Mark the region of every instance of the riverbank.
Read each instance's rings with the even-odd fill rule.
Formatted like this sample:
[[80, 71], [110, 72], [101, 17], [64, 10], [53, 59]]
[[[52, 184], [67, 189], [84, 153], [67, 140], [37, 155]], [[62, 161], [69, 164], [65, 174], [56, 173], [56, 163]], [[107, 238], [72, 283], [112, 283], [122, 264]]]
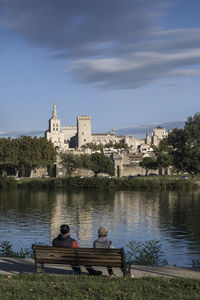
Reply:
[[[131, 278], [156, 277], [176, 278], [179, 277], [190, 279], [200, 279], [200, 268], [185, 268], [181, 267], [159, 266], [136, 265], [132, 265], [131, 272]], [[29, 274], [33, 274], [35, 270], [35, 266], [34, 259], [30, 258], [6, 257], [0, 257], [0, 275], [17, 275], [22, 274], [26, 275]], [[74, 275], [70, 266], [60, 265], [45, 265], [45, 273], [51, 275], [49, 274], [60, 275]], [[120, 268], [114, 268], [114, 273], [116, 274], [116, 278], [120, 278], [124, 276]], [[102, 271], [102, 276], [109, 278], [107, 268], [99, 267], [97, 269]], [[81, 276], [88, 275], [86, 270], [83, 266], [81, 269], [83, 273]]]
[[[148, 272], [144, 275], [143, 273], [136, 273], [140, 270], [132, 270], [132, 276], [134, 273], [134, 278], [127, 278], [117, 277], [111, 280], [107, 275], [107, 270], [103, 270], [103, 276], [99, 277], [88, 276], [86, 272], [82, 275], [78, 276], [70, 276], [71, 268], [62, 266], [51, 266], [45, 270], [49, 273], [45, 275], [33, 275], [34, 265], [33, 260], [28, 259], [10, 258], [1, 258], [0, 283], [0, 297], [3, 299], [78, 299], [137, 299], [182, 299], [193, 299], [191, 300], [199, 299], [200, 291], [200, 282], [199, 278], [200, 272], [193, 272], [187, 269], [177, 268], [171, 268], [182, 271], [178, 274], [171, 273], [170, 277], [169, 267], [162, 267], [162, 273], [159, 268], [156, 273], [156, 267], [149, 267], [148, 271], [146, 266], [138, 266], [143, 272], [142, 267]], [[188, 271], [191, 275], [197, 273], [199, 277], [179, 278], [175, 275], [187, 277]], [[143, 275], [139, 278], [137, 274]], [[3, 269], [7, 272], [2, 273]], [[164, 270], [168, 270], [167, 274]]]
[[129, 177], [117, 178], [99, 177], [95, 178], [87, 177], [83, 178], [79, 177], [55, 178], [41, 178], [43, 179], [24, 178], [17, 182], [17, 186], [20, 188], [37, 189], [43, 189], [62, 188], [68, 190], [89, 188], [96, 189], [122, 190], [133, 190], [137, 189], [150, 190], [154, 190], [163, 188], [172, 190], [175, 189], [196, 188], [200, 187], [200, 181], [199, 177], [191, 178], [184, 176], [172, 176], [143, 176]]

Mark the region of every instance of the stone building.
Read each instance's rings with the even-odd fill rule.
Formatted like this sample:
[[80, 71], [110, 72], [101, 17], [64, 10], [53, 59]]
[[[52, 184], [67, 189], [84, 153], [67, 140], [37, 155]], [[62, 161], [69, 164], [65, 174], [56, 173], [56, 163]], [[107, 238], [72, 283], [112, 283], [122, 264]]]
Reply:
[[158, 127], [153, 129], [152, 136], [150, 136], [148, 130], [147, 131], [145, 139], [137, 139], [132, 135], [128, 135], [124, 136], [115, 134], [115, 130], [111, 129], [110, 133], [92, 133], [91, 124], [91, 116], [77, 116], [77, 125], [73, 126], [61, 126], [61, 120], [57, 117], [56, 104], [54, 104], [53, 109], [52, 116], [49, 121], [49, 129], [45, 133], [45, 137], [49, 140], [51, 140], [58, 152], [72, 151], [77, 150], [81, 150], [82, 146], [88, 143], [92, 143], [98, 145], [100, 144], [105, 145], [109, 143], [126, 143], [132, 153], [140, 152], [142, 153], [153, 152], [152, 145], [157, 146], [159, 143], [159, 141], [168, 135], [165, 128]]

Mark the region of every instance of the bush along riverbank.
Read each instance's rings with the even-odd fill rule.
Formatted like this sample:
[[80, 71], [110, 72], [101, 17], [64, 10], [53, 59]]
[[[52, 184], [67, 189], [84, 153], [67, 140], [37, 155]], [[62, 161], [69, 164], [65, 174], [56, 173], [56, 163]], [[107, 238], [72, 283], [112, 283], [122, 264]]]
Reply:
[[[125, 251], [126, 261], [129, 267], [134, 264], [137, 265], [144, 265], [159, 266], [168, 265], [168, 263], [164, 256], [164, 254], [162, 250], [161, 249], [162, 245], [160, 244], [159, 240], [153, 239], [155, 240], [150, 240], [143, 242], [145, 243], [134, 241], [129, 241], [127, 245], [126, 244], [127, 250]], [[18, 251], [14, 251], [9, 241], [4, 241], [0, 242], [0, 257], [8, 257], [29, 258], [33, 258], [33, 253], [32, 249], [22, 248]]]
[[192, 178], [177, 176], [139, 176], [135, 177], [127, 177], [117, 178], [99, 177], [95, 178], [91, 177], [84, 177], [86, 178], [78, 177], [54, 178], [23, 178], [18, 181], [13, 177], [0, 177], [0, 189], [4, 188], [7, 189], [18, 187], [18, 188], [37, 189], [41, 189], [62, 188], [68, 190], [87, 188], [98, 189], [128, 190], [142, 189], [145, 190], [161, 189], [162, 188], [171, 189], [196, 187], [200, 187], [200, 182], [199, 178]]

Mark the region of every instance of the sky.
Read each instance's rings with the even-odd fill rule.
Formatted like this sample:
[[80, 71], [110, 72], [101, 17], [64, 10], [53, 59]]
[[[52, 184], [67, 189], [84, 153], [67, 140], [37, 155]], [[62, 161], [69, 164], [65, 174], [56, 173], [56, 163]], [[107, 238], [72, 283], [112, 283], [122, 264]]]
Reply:
[[131, 127], [139, 124], [161, 124], [167, 122], [185, 121], [188, 117], [200, 111], [199, 104], [200, 78], [200, 20], [199, 16], [200, 0], [120, 0], [42, 0], [38, 1], [30, 0], [0, 0], [0, 135], [7, 134], [31, 132], [35, 133], [42, 132], [48, 128], [48, 120], [51, 116], [54, 102], [57, 106], [57, 112], [63, 126], [76, 125], [76, 116], [81, 115], [90, 115], [92, 119], [92, 132], [107, 132], [112, 128], [118, 129]]

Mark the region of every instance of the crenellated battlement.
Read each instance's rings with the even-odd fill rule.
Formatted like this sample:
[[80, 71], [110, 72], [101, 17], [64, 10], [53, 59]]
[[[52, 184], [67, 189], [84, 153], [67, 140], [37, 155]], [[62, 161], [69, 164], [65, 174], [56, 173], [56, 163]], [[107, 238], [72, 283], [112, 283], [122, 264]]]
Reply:
[[79, 116], [78, 115], [77, 120], [91, 120], [91, 116]]
[[72, 130], [77, 130], [77, 126], [64, 126], [63, 125], [62, 130], [69, 130], [74, 129]]

